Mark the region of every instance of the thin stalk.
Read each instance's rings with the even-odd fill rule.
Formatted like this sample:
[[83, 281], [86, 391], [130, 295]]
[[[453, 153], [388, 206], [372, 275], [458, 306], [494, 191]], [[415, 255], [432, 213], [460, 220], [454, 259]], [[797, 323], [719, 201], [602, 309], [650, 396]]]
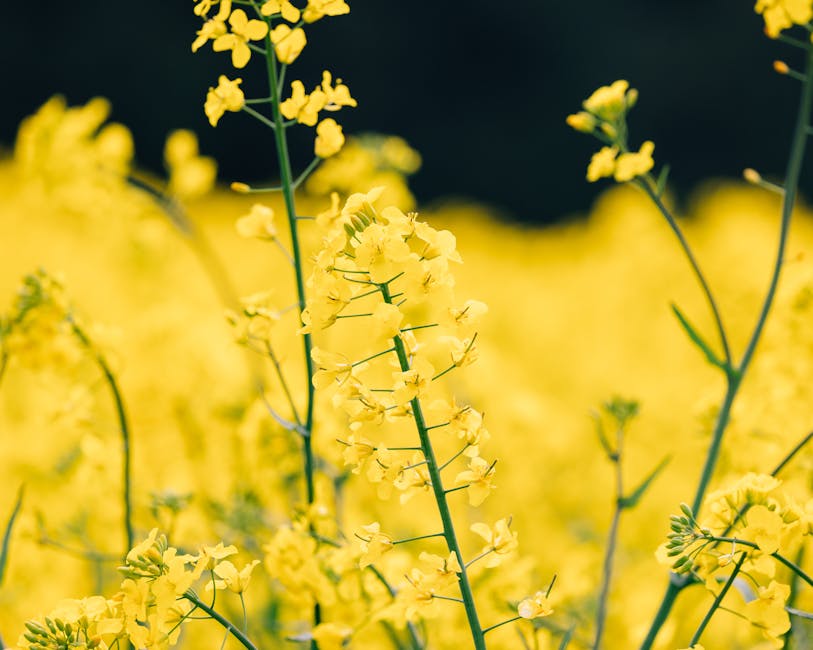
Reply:
[[256, 647], [241, 630], [207, 604], [200, 600], [193, 591], [189, 590], [182, 597], [189, 601], [199, 609], [203, 611], [216, 621], [241, 644], [248, 650], [258, 650]]
[[689, 642], [689, 648], [698, 643], [700, 638], [711, 619], [714, 614], [720, 606], [724, 597], [732, 585], [742, 566], [748, 554], [744, 552], [734, 567], [730, 576], [723, 587], [720, 592], [716, 597], [711, 607], [706, 614]]
[[[306, 304], [306, 299], [302, 253], [299, 241], [297, 217], [294, 194], [294, 187], [287, 141], [286, 127], [280, 108], [281, 83], [278, 75], [276, 53], [270, 37], [270, 19], [269, 32], [265, 37], [266, 49], [266, 64], [274, 126], [273, 130], [275, 141], [283, 197], [289, 224], [292, 251], [294, 260], [294, 270], [300, 320]], [[302, 337], [305, 366], [306, 396], [306, 412], [304, 430], [308, 435], [302, 435], [302, 445], [306, 498], [308, 506], [314, 504], [315, 496], [313, 438], [314, 404], [314, 388], [313, 384], [314, 368], [311, 356], [312, 345], [310, 333], [306, 333]], [[313, 623], [314, 627], [320, 624], [322, 619], [320, 603], [316, 602], [313, 608]], [[317, 650], [316, 640], [311, 640], [311, 650]], [[283, 64], [282, 68], [283, 74], [285, 69]]]
[[103, 355], [96, 350], [84, 330], [69, 316], [68, 320], [75, 335], [86, 349], [91, 352], [107, 383], [113, 398], [119, 424], [122, 446], [123, 465], [122, 470], [122, 483], [124, 512], [123, 525], [125, 533], [126, 543], [125, 557], [134, 544], [134, 532], [132, 520], [132, 488], [131, 465], [131, 438], [128, 420], [122, 394], [114, 375]]
[[639, 184], [644, 190], [664, 217], [677, 239], [702, 289], [711, 310], [716, 326], [724, 354], [726, 365], [731, 368], [732, 358], [725, 329], [719, 309], [710, 287], [686, 239], [675, 218], [663, 203], [649, 182], [641, 181]]
[[[274, 127], [274, 134], [281, 181], [281, 189], [286, 209], [290, 229], [298, 303], [300, 316], [305, 307], [305, 289], [302, 254], [298, 235], [293, 182], [284, 120], [280, 110], [280, 92], [275, 51], [270, 36], [266, 35], [266, 59], [268, 80], [270, 91]], [[310, 334], [303, 334], [303, 350], [306, 368], [306, 389], [307, 401], [305, 423], [305, 429], [312, 433], [314, 400], [314, 390], [312, 379], [314, 373], [311, 352], [312, 345]], [[314, 461], [311, 436], [303, 436], [303, 448], [307, 503], [312, 504], [315, 498], [314, 485]]]
[[[785, 191], [783, 199], [779, 240], [776, 258], [767, 294], [747, 347], [739, 364], [728, 377], [728, 385], [725, 398], [718, 417], [711, 443], [693, 504], [693, 512], [698, 512], [718, 459], [722, 437], [730, 416], [730, 410], [742, 379], [749, 366], [763, 330], [774, 299], [784, 257], [791, 216], [794, 204], [805, 151], [811, 107], [813, 103], [813, 49], [808, 45], [804, 81], [785, 179]], [[670, 582], [651, 626], [641, 646], [641, 650], [650, 650], [661, 628], [665, 622], [679, 593], [688, 583], [685, 578], [670, 573]]]
[[[450, 510], [447, 502], [440, 472], [422, 410], [420, 400], [416, 397], [410, 401], [417, 431], [426, 460], [435, 499], [441, 519], [448, 550], [454, 553], [461, 568], [458, 579], [464, 606], [475, 650], [487, 650], [466, 568], [456, 534]], [[402, 340], [397, 336], [393, 339], [402, 372], [410, 371], [408, 356]], [[381, 285], [380, 289], [385, 302], [392, 304], [391, 294], [387, 285]]]
[[621, 476], [620, 463], [616, 463], [616, 468], [618, 495], [608, 536], [603, 566], [603, 577], [596, 616], [596, 630], [593, 650], [600, 649], [606, 619], [608, 600], [613, 569], [613, 560], [616, 548], [620, 521], [623, 508], [621, 501], [623, 494], [621, 490]]

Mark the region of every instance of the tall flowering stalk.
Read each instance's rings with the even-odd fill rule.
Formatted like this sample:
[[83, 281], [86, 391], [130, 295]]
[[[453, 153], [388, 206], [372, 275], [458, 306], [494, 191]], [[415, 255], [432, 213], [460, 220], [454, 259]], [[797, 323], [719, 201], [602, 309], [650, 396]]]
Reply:
[[[802, 82], [802, 90], [784, 183], [781, 187], [766, 183], [752, 170], [747, 170], [746, 179], [782, 194], [783, 198], [777, 250], [769, 284], [758, 316], [740, 360], [736, 359], [730, 347], [728, 334], [711, 288], [676, 219], [662, 199], [669, 169], [665, 167], [657, 177], [652, 175], [654, 143], [645, 141], [637, 152], [631, 149], [628, 142], [627, 114], [637, 101], [638, 95], [624, 79], [596, 90], [583, 104], [584, 111], [568, 116], [568, 124], [575, 129], [596, 136], [605, 145], [591, 158], [586, 177], [592, 182], [608, 176], [620, 183], [629, 182], [643, 191], [654, 203], [675, 235], [707, 300], [719, 338], [720, 352], [715, 350], [675, 305], [673, 310], [681, 326], [710, 363], [724, 373], [726, 389], [716, 420], [691, 506], [684, 505], [684, 517], [673, 520], [673, 533], [679, 537], [668, 556], [680, 555], [674, 562], [665, 594], [641, 647], [646, 650], [652, 647], [680, 592], [688, 586], [701, 580], [707, 572], [697, 570], [696, 554], [681, 555], [687, 543], [700, 539], [705, 540], [702, 549], [710, 542], [728, 541], [714, 536], [705, 528], [699, 528], [696, 519], [706, 499], [707, 492], [715, 471], [735, 400], [764, 330], [775, 297], [784, 260], [789, 229], [808, 137], [811, 133], [810, 115], [813, 104], [813, 46], [809, 40], [802, 41], [781, 33], [786, 29], [800, 24], [809, 30], [813, 14], [813, 3], [807, 1], [795, 3], [758, 0], [754, 9], [765, 17], [765, 32], [772, 38], [778, 38], [803, 51], [805, 59], [803, 72], [792, 71], [784, 62], [774, 63], [775, 70]], [[724, 587], [716, 596], [714, 605], [690, 642], [693, 648], [742, 566], [747, 554], [743, 552]], [[782, 521], [772, 508], [771, 522], [778, 536]], [[768, 627], [770, 638], [776, 638], [775, 625]], [[797, 575], [809, 582], [809, 577], [798, 569]], [[792, 523], [796, 519], [792, 516], [784, 523]], [[733, 549], [728, 561], [737, 555]], [[754, 542], [744, 542], [745, 546], [754, 546]], [[740, 507], [750, 507], [750, 501]]]

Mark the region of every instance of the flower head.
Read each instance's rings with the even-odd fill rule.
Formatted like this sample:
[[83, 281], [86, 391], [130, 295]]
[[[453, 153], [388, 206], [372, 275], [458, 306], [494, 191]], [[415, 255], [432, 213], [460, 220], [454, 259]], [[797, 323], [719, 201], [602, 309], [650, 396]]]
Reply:
[[220, 75], [218, 82], [218, 86], [215, 88], [210, 87], [207, 96], [204, 109], [211, 125], [216, 126], [219, 120], [226, 111], [239, 112], [244, 106], [245, 98], [243, 93], [239, 86], [242, 82], [241, 78], [230, 80], [224, 75]]

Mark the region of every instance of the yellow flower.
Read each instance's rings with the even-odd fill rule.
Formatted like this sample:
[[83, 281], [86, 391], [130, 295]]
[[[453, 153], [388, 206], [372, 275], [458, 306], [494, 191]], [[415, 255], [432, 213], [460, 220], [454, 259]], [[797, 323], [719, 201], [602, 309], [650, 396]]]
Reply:
[[361, 532], [357, 532], [356, 535], [361, 541], [362, 554], [358, 563], [360, 570], [374, 563], [385, 553], [389, 551], [393, 548], [393, 541], [392, 537], [380, 531], [380, 525], [377, 521], [361, 527]]
[[299, 55], [304, 48], [307, 42], [304, 30], [300, 28], [291, 29], [288, 25], [281, 24], [274, 28], [271, 33], [271, 40], [274, 45], [277, 58], [280, 62], [288, 64], [293, 62]]
[[755, 505], [750, 508], [746, 514], [747, 526], [742, 530], [740, 535], [744, 540], [755, 542], [764, 553], [771, 554], [779, 550], [781, 532], [783, 527], [783, 519], [779, 514], [763, 505]]
[[756, 0], [755, 11], [763, 16], [765, 23], [765, 32], [771, 38], [777, 38], [781, 31], [794, 25], [805, 25], [813, 19], [813, 3], [809, 0]]
[[274, 222], [274, 212], [271, 208], [262, 204], [254, 204], [248, 214], [238, 219], [236, 223], [236, 230], [241, 237], [271, 240], [276, 237], [277, 232]]
[[569, 115], [566, 120], [566, 123], [573, 129], [586, 133], [592, 133], [598, 123], [595, 117], [589, 113], [582, 111], [578, 113]]
[[415, 398], [419, 398], [425, 393], [429, 386], [435, 373], [434, 368], [428, 360], [422, 356], [418, 356], [413, 360], [411, 368], [406, 371], [393, 373], [393, 376], [396, 381], [394, 389], [393, 398], [396, 405], [403, 405]]
[[298, 22], [300, 18], [300, 10], [293, 5], [289, 0], [269, 0], [261, 6], [261, 13], [265, 16], [269, 16], [281, 14], [283, 19], [292, 23]]
[[652, 156], [654, 149], [654, 143], [651, 141], [646, 141], [642, 145], [638, 153], [634, 153], [630, 152], [619, 155], [615, 163], [614, 179], [618, 182], [625, 182], [631, 180], [637, 176], [642, 175], [651, 170], [654, 164]]
[[311, 356], [317, 367], [312, 380], [314, 387], [318, 389], [322, 389], [332, 385], [335, 380], [342, 384], [348, 378], [353, 370], [353, 366], [347, 358], [341, 354], [327, 351], [317, 347], [313, 347], [311, 351]]
[[544, 592], [538, 591], [534, 596], [524, 599], [518, 604], [517, 611], [519, 616], [526, 619], [531, 619], [548, 616], [553, 613], [552, 607], [547, 597]]
[[345, 647], [345, 642], [352, 634], [353, 630], [348, 626], [331, 622], [318, 624], [313, 630], [311, 635], [316, 642], [319, 650], [341, 650]]
[[314, 147], [315, 155], [321, 158], [328, 158], [339, 152], [344, 144], [345, 140], [341, 127], [332, 118], [328, 118], [321, 121], [317, 127], [317, 135]]
[[486, 564], [487, 567], [494, 567], [500, 564], [504, 556], [509, 554], [516, 549], [518, 545], [517, 538], [517, 533], [510, 531], [511, 518], [504, 518], [499, 520], [495, 523], [494, 528], [490, 528], [487, 524], [479, 522], [471, 525], [472, 531], [484, 539], [487, 543], [481, 552], [484, 554], [489, 554]]
[[[745, 607], [747, 616], [756, 626], [760, 627], [766, 637], [778, 643], [782, 640], [780, 638], [790, 627], [790, 621], [789, 616], [785, 609], [785, 605], [790, 594], [790, 586], [772, 581], [767, 587], [758, 587], [758, 598], [747, 603]], [[781, 648], [783, 643], [776, 646]]]
[[616, 157], [618, 153], [618, 147], [604, 147], [593, 155], [589, 164], [587, 172], [587, 181], [594, 182], [602, 178], [612, 176], [615, 170], [616, 164]]
[[469, 469], [459, 473], [454, 480], [456, 485], [467, 485], [468, 496], [470, 505], [476, 507], [482, 504], [483, 502], [494, 488], [492, 482], [494, 475], [494, 464], [490, 464], [481, 457], [476, 456], [470, 459], [469, 465]]
[[400, 330], [400, 326], [404, 316], [396, 305], [382, 302], [375, 307], [372, 313], [374, 333], [377, 338], [391, 339], [397, 335]]
[[220, 75], [217, 88], [210, 87], [207, 96], [204, 109], [211, 125], [216, 126], [219, 120], [226, 111], [238, 112], [242, 109], [245, 100], [244, 95], [239, 86], [242, 82], [241, 78], [230, 80], [224, 75]]
[[349, 13], [350, 9], [344, 0], [308, 0], [308, 4], [303, 13], [303, 19], [309, 23], [315, 22], [325, 16], [336, 16]]
[[588, 99], [583, 102], [583, 106], [585, 110], [602, 120], [613, 122], [619, 118], [626, 111], [628, 103], [627, 92], [630, 84], [625, 80], [619, 80], [608, 86], [603, 86], [596, 90]]
[[332, 87], [332, 76], [330, 72], [325, 70], [323, 72], [321, 88], [327, 99], [327, 104], [324, 110], [337, 111], [343, 106], [356, 107], [358, 102], [350, 95], [349, 87], [341, 83], [341, 79], [336, 78], [336, 85]]
[[256, 19], [249, 20], [245, 12], [241, 9], [237, 9], [230, 15], [229, 22], [231, 29], [231, 33], [218, 36], [213, 44], [214, 51], [221, 51], [232, 50], [232, 63], [236, 69], [245, 67], [250, 59], [251, 51], [248, 45], [249, 41], [263, 39], [268, 32], [268, 26], [264, 21]]
[[[196, 52], [201, 47], [210, 40], [214, 40], [227, 33], [227, 28], [225, 22], [231, 11], [231, 0], [223, 0], [220, 5], [218, 12], [213, 18], [206, 21], [197, 33], [197, 37], [192, 45], [192, 52]], [[207, 15], [211, 5], [209, 1], [205, 6], [201, 5], [195, 6], [195, 13], [202, 16]]]
[[318, 88], [309, 95], [305, 93], [304, 84], [298, 80], [294, 80], [291, 85], [292, 92], [291, 96], [280, 104], [280, 110], [283, 116], [287, 119], [295, 119], [300, 123], [310, 126], [316, 125], [319, 111], [326, 107], [327, 97], [323, 91]]
[[[221, 579], [214, 581], [214, 589], [228, 589], [233, 592], [239, 594], [244, 592], [248, 585], [254, 567], [259, 564], [259, 560], [255, 560], [248, 564], [242, 569], [238, 571], [232, 562], [225, 560], [217, 565], [214, 569], [214, 573]], [[211, 582], [206, 587], [207, 591], [211, 591], [213, 587]]]
[[168, 190], [174, 195], [185, 199], [196, 198], [205, 194], [213, 188], [215, 182], [217, 170], [216, 162], [211, 158], [198, 155], [198, 143], [196, 135], [190, 130], [174, 130], [167, 139], [164, 151], [164, 157], [170, 172], [170, 176]]

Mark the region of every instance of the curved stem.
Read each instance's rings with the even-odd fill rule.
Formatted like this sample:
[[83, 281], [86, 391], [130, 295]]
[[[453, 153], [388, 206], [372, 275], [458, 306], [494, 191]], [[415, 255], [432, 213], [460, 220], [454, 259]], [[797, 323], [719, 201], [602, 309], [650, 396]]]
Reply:
[[712, 617], [720, 606], [724, 597], [732, 585], [742, 566], [748, 554], [743, 552], [740, 558], [734, 567], [731, 574], [720, 592], [716, 597], [711, 607], [704, 617], [691, 639], [689, 643], [689, 647], [693, 647], [699, 640]]
[[[719, 414], [693, 504], [693, 512], [698, 512], [718, 459], [722, 437], [729, 420], [730, 410], [742, 379], [749, 366], [763, 330], [774, 299], [784, 257], [791, 216], [804, 156], [810, 114], [813, 103], [813, 47], [808, 46], [807, 51], [804, 81], [785, 179], [785, 187], [777, 255], [767, 294], [754, 329], [740, 363], [728, 377], [728, 384], [725, 398]], [[683, 578], [670, 573], [670, 581], [654, 620], [641, 646], [641, 650], [649, 650], [666, 620], [679, 592], [688, 584]]]
[[248, 650], [258, 650], [256, 647], [241, 630], [207, 604], [199, 599], [195, 593], [189, 590], [182, 597], [189, 601], [199, 609], [203, 611], [216, 621], [241, 644]]
[[710, 287], [683, 233], [674, 217], [648, 182], [640, 181], [639, 185], [642, 187], [664, 217], [677, 239], [702, 289], [713, 315], [723, 351], [726, 364], [730, 367], [732, 363], [732, 358], [725, 329], [719, 309]]
[[134, 533], [132, 516], [131, 438], [128, 420], [122, 394], [114, 375], [103, 355], [96, 350], [86, 333], [69, 315], [68, 320], [75, 335], [80, 341], [93, 355], [108, 385], [112, 395], [117, 415], [122, 443], [123, 466], [122, 471], [124, 518], [123, 522], [126, 540], [125, 557], [134, 544]]
[[[411, 400], [411, 407], [422, 449], [425, 458], [433, 492], [443, 526], [443, 533], [449, 551], [454, 553], [461, 568], [458, 579], [464, 606], [474, 644], [475, 650], [487, 650], [466, 568], [456, 534], [443, 485], [439, 466], [435, 457], [434, 451], [419, 399], [416, 397]], [[406, 349], [400, 337], [396, 335], [393, 339], [401, 370], [405, 372], [411, 370]], [[383, 283], [380, 288], [384, 301], [392, 305], [392, 298], [387, 285]]]

